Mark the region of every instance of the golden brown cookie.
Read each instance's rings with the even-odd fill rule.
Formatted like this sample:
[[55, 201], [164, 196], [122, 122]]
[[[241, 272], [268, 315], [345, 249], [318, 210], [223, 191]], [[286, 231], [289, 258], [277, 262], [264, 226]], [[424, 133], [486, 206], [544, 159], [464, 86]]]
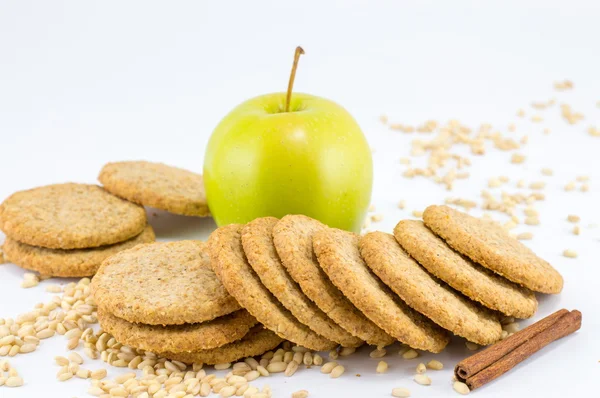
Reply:
[[513, 283], [502, 277], [470, 261], [453, 250], [420, 221], [412, 220], [403, 220], [398, 223], [394, 230], [395, 238], [406, 251], [425, 268], [434, 275], [465, 295], [489, 308], [496, 310], [506, 315], [521, 318], [529, 318], [535, 314], [538, 304], [535, 295], [532, 291]]
[[203, 242], [189, 240], [176, 242], [145, 244], [120, 252], [104, 261], [91, 283], [92, 292], [99, 309], [131, 322], [153, 325], [174, 325], [205, 322], [233, 312], [240, 308], [234, 298], [229, 295], [211, 268], [207, 245]]
[[30, 245], [56, 249], [76, 249], [97, 247], [122, 242], [140, 234], [146, 226], [146, 213], [142, 207], [114, 196], [96, 185], [66, 183], [40, 187], [14, 193], [0, 205], [0, 229], [11, 239]]
[[273, 227], [273, 237], [275, 246], [282, 263], [291, 276], [300, 286], [304, 294], [309, 298], [324, 312], [339, 325], [351, 334], [360, 338], [373, 345], [384, 346], [392, 344], [395, 340], [361, 313], [342, 293], [329, 279], [319, 265], [313, 250], [312, 239], [315, 233], [328, 227], [316, 220], [303, 215], [286, 215]]
[[298, 285], [289, 275], [280, 260], [274, 247], [272, 234], [274, 225], [278, 222], [278, 218], [270, 217], [258, 218], [244, 226], [241, 234], [243, 248], [249, 263], [261, 280], [264, 286], [302, 323], [306, 325], [318, 334], [345, 347], [357, 347], [363, 344], [362, 340], [353, 336], [334, 322], [311, 301], [303, 293]]
[[99, 310], [98, 319], [101, 327], [112, 335], [119, 343], [128, 345], [136, 348], [153, 352], [165, 351], [178, 352], [189, 352], [217, 348], [243, 338], [257, 322], [246, 310], [240, 310], [232, 313], [203, 323], [164, 326], [160, 325], [149, 325], [129, 322], [113, 315]]
[[262, 283], [247, 261], [242, 245], [241, 238], [242, 225], [232, 224], [217, 229], [211, 235], [209, 240], [211, 263], [215, 271], [226, 288], [237, 300], [241, 306], [250, 312], [259, 322], [283, 338], [310, 349], [320, 351], [334, 349], [337, 344], [317, 334], [297, 320], [269, 291]]
[[512, 281], [532, 290], [544, 293], [555, 294], [561, 292], [563, 285], [563, 278], [549, 263], [535, 255], [532, 251], [520, 242], [512, 237], [502, 228], [492, 223], [474, 217], [446, 206], [434, 206], [427, 207], [423, 215], [424, 222], [432, 231], [444, 239], [449, 246], [470, 258], [477, 263], [499, 274]]
[[192, 216], [208, 216], [209, 212], [205, 195], [203, 179], [201, 175], [179, 168], [163, 164], [144, 161], [126, 161], [106, 164], [101, 171], [98, 179], [107, 191], [135, 203], [164, 210], [173, 213]]
[[73, 249], [69, 250], [57, 249], [51, 249], [27, 245], [14, 240], [7, 237], [4, 244], [4, 251], [14, 264], [30, 270], [36, 271], [43, 275], [58, 277], [78, 277], [93, 276], [103, 261], [109, 257], [121, 251], [134, 247], [139, 244], [154, 242], [155, 236], [152, 228], [148, 225], [141, 234], [123, 242], [110, 245], [87, 249]]
[[359, 309], [376, 324], [398, 340], [414, 348], [439, 353], [449, 343], [449, 338], [446, 332], [426, 318], [409, 307], [403, 302], [369, 270], [359, 252], [359, 236], [353, 233], [332, 228], [328, 228], [315, 234], [313, 238], [313, 246], [320, 265], [332, 281], [350, 300]]
[[367, 234], [360, 239], [360, 253], [371, 270], [406, 303], [415, 310], [424, 315], [443, 328], [480, 345], [489, 345], [501, 339], [502, 329], [497, 316], [487, 309], [457, 293], [444, 284], [441, 284], [403, 251], [393, 235], [381, 232], [373, 232]]
[[284, 340], [275, 333], [259, 325], [251, 329], [249, 333], [240, 340], [234, 342], [214, 349], [185, 353], [161, 352], [160, 356], [190, 364], [213, 364], [234, 362], [243, 358], [260, 355], [278, 346]]

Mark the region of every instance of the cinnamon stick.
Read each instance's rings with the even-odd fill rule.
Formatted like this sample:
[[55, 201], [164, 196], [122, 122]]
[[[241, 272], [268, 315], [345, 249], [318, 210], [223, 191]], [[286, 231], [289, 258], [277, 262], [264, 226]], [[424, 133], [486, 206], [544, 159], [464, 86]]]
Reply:
[[466, 383], [471, 390], [479, 387], [497, 378], [550, 343], [574, 332], [580, 328], [582, 316], [578, 310], [570, 311], [562, 309], [499, 342], [480, 352], [460, 362], [455, 368], [455, 375], [458, 380]]

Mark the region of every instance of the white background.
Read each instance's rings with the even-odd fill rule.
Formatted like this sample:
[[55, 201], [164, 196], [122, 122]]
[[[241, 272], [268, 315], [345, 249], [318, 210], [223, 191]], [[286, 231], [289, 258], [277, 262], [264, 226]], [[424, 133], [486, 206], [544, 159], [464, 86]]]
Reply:
[[[213, 127], [235, 105], [251, 96], [285, 89], [294, 47], [300, 44], [305, 48], [295, 88], [340, 102], [357, 118], [375, 152], [374, 206], [386, 218], [371, 227], [390, 232], [398, 220], [450, 195], [476, 199], [490, 176], [509, 175], [512, 179], [505, 189], [514, 193], [516, 178], [547, 181], [547, 200], [540, 203], [541, 226], [520, 228], [516, 231], [533, 231], [535, 238], [527, 243], [565, 276], [565, 288], [560, 296], [542, 297], [536, 320], [562, 307], [581, 309], [585, 323], [581, 331], [545, 349], [504, 377], [474, 393], [476, 397], [596, 396], [600, 382], [599, 248], [598, 207], [600, 202], [599, 139], [585, 133], [590, 124], [600, 127], [600, 50], [600, 7], [596, 1], [420, 2], [317, 1], [188, 2], [125, 1], [0, 1], [0, 198], [17, 190], [64, 181], [92, 182], [105, 161], [132, 159], [161, 161], [201, 172], [204, 148]], [[486, 156], [474, 159], [471, 179], [458, 182], [451, 194], [429, 181], [403, 179], [399, 158], [408, 154], [413, 136], [387, 130], [377, 119], [383, 113], [400, 123], [417, 124], [431, 118], [443, 122], [453, 118], [474, 127], [486, 121], [505, 134], [508, 123], [517, 123], [516, 138], [528, 133], [530, 143], [520, 151], [529, 157], [524, 165], [509, 164], [510, 153], [489, 149]], [[430, 373], [434, 385], [422, 388], [411, 379], [418, 360], [406, 361], [389, 354], [390, 373], [376, 376], [367, 348], [345, 362], [347, 371], [342, 379], [332, 380], [315, 370], [298, 372], [293, 378], [273, 377], [268, 380], [278, 398], [305, 387], [313, 397], [388, 397], [392, 387], [410, 387], [414, 397], [453, 397], [450, 368], [469, 353], [458, 339], [439, 357], [448, 370]], [[58, 337], [44, 342], [37, 352], [10, 359], [27, 383], [21, 389], [0, 388], [0, 397], [86, 397], [87, 381], [56, 382], [53, 356], [65, 354], [65, 341]], [[0, 267], [0, 317], [15, 316], [50, 298], [42, 286], [27, 291], [19, 287], [23, 271], [9, 264]], [[151, 220], [161, 239], [206, 238], [215, 225], [210, 221], [161, 215]], [[534, 113], [544, 115], [544, 122], [535, 124], [514, 116], [520, 107], [533, 115], [529, 102], [554, 97], [586, 115], [586, 120], [572, 127], [561, 119], [558, 107]], [[564, 192], [561, 188], [578, 174], [591, 175], [590, 192]], [[573, 236], [565, 219], [571, 212], [581, 216], [582, 236]], [[574, 91], [555, 93], [551, 83], [566, 78], [575, 81]], [[567, 247], [579, 252], [575, 260], [560, 256]], [[555, 169], [554, 177], [541, 177], [542, 166]], [[395, 208], [400, 198], [407, 201], [406, 211]], [[104, 366], [87, 360], [88, 369]], [[549, 135], [541, 134], [544, 127], [552, 129]]]

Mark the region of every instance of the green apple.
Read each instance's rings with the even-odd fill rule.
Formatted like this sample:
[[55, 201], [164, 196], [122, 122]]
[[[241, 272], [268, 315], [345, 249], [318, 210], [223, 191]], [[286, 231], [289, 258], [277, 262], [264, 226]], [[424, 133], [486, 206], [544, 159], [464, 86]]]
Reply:
[[288, 214], [302, 214], [315, 218], [332, 227], [358, 232], [368, 209], [372, 187], [372, 163], [371, 150], [357, 122], [343, 107], [329, 100], [306, 94], [292, 93], [293, 81], [299, 55], [304, 51], [298, 47], [287, 93], [275, 93], [255, 97], [239, 105], [223, 118], [213, 132], [206, 149], [204, 164], [204, 182], [209, 208], [218, 226], [234, 223], [246, 223], [258, 217], [268, 216], [281, 217]]

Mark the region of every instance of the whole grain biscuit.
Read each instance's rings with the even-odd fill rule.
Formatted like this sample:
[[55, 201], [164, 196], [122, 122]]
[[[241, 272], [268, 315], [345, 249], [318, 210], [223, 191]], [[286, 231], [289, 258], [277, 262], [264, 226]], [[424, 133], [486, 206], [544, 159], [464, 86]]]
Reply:
[[384, 346], [392, 344], [395, 340], [371, 321], [356, 308], [329, 279], [319, 265], [313, 250], [312, 239], [315, 233], [327, 228], [323, 223], [303, 215], [286, 215], [273, 227], [273, 237], [275, 246], [282, 263], [290, 275], [300, 286], [303, 292], [324, 312], [339, 325], [351, 334], [373, 345]]
[[439, 353], [449, 343], [449, 338], [446, 332], [426, 318], [409, 307], [403, 302], [369, 270], [359, 252], [359, 236], [353, 233], [332, 228], [328, 228], [315, 234], [313, 238], [313, 246], [320, 265], [332, 281], [350, 300], [357, 307], [370, 319], [392, 336], [414, 348]]
[[240, 310], [207, 322], [181, 325], [149, 325], [138, 323], [132, 323], [100, 310], [98, 310], [98, 319], [101, 327], [112, 335], [119, 343], [128, 345], [136, 348], [153, 352], [167, 351], [174, 352], [189, 352], [217, 348], [243, 338], [257, 322], [246, 310]]
[[148, 225], [141, 234], [123, 242], [110, 245], [86, 249], [74, 249], [68, 250], [43, 248], [24, 244], [7, 237], [4, 244], [5, 253], [13, 263], [23, 268], [36, 271], [43, 275], [58, 277], [78, 277], [93, 276], [105, 259], [121, 251], [134, 247], [139, 244], [155, 242], [154, 230]]
[[241, 235], [243, 248], [249, 263], [259, 277], [266, 288], [302, 323], [306, 325], [318, 334], [345, 347], [357, 347], [362, 345], [363, 341], [353, 336], [334, 322], [311, 301], [304, 294], [296, 282], [291, 278], [278, 257], [273, 241], [272, 233], [274, 225], [279, 221], [275, 217], [265, 217], [256, 219], [242, 228]]
[[120, 252], [104, 261], [91, 283], [92, 293], [100, 310], [114, 315], [127, 321], [152, 325], [174, 325], [205, 322], [233, 312], [240, 308], [237, 302], [225, 289], [211, 268], [207, 245], [203, 242], [189, 240], [174, 242], [145, 244]]
[[262, 283], [247, 261], [242, 245], [241, 238], [242, 225], [232, 224], [219, 228], [213, 232], [209, 239], [211, 264], [225, 287], [237, 300], [241, 306], [250, 312], [259, 322], [283, 338], [310, 349], [320, 351], [333, 349], [338, 345], [317, 334], [297, 320], [269, 291]]
[[163, 164], [144, 161], [126, 161], [106, 164], [101, 170], [98, 179], [107, 191], [135, 203], [164, 210], [173, 213], [184, 215], [205, 217], [209, 215], [202, 175], [179, 168]]
[[427, 207], [423, 215], [424, 222], [431, 230], [445, 240], [448, 245], [477, 263], [512, 281], [532, 290], [544, 293], [555, 294], [561, 292], [563, 285], [563, 278], [550, 264], [537, 256], [526, 246], [512, 237], [502, 228], [492, 223], [471, 216], [446, 206], [434, 206]]
[[497, 316], [487, 309], [457, 293], [444, 284], [441, 284], [403, 251], [393, 235], [381, 232], [373, 232], [367, 234], [360, 239], [360, 253], [371, 270], [406, 303], [415, 310], [424, 315], [443, 328], [480, 345], [489, 345], [501, 339], [502, 329]]
[[142, 207], [114, 196], [98, 186], [72, 183], [65, 183], [40, 187], [15, 193], [6, 199], [0, 206], [0, 228], [9, 238], [29, 245], [57, 249], [76, 249], [97, 247], [121, 242], [140, 234], [146, 226], [146, 213]]
[[411, 256], [431, 273], [465, 295], [489, 308], [496, 310], [506, 315], [521, 318], [529, 318], [535, 314], [538, 304], [534, 293], [530, 290], [513, 283], [502, 277], [472, 262], [453, 250], [420, 221], [414, 220], [403, 220], [398, 223], [394, 230], [395, 238], [407, 252]]
[[241, 339], [232, 343], [217, 348], [186, 353], [161, 352], [160, 356], [190, 364], [213, 364], [233, 362], [243, 358], [260, 355], [278, 346], [284, 340], [273, 332], [258, 325], [252, 329]]

